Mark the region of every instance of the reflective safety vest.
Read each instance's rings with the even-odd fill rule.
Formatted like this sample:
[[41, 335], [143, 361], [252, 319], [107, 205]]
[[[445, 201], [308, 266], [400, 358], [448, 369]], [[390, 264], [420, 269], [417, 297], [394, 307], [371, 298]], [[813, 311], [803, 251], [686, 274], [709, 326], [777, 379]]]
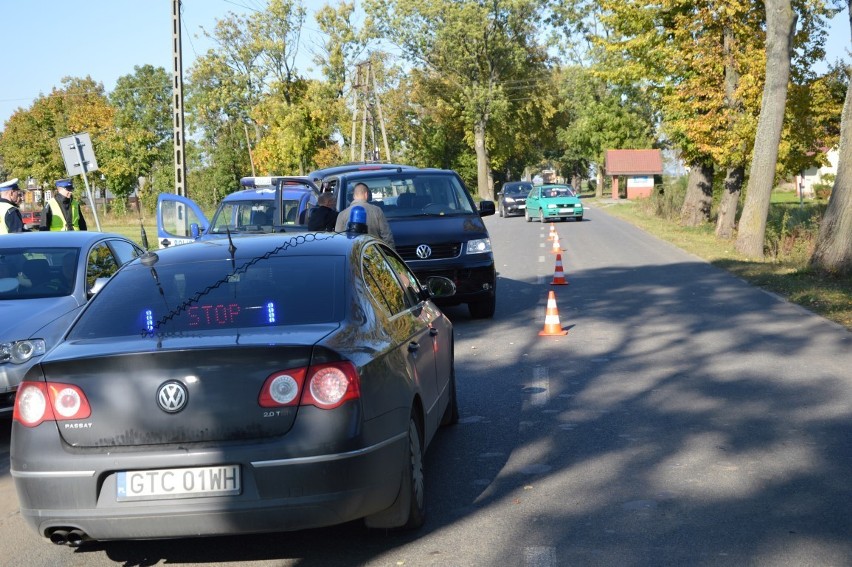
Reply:
[[0, 205], [0, 234], [8, 234], [9, 232], [8, 227], [5, 221], [6, 215], [14, 206], [10, 203], [6, 202], [2, 202]]
[[[68, 230], [66, 221], [63, 209], [56, 199], [52, 198], [48, 203], [51, 210], [51, 220], [50, 231], [64, 231]], [[70, 206], [72, 216], [71, 223], [72, 227], [76, 230], [80, 230], [80, 206], [78, 201], [72, 199]]]

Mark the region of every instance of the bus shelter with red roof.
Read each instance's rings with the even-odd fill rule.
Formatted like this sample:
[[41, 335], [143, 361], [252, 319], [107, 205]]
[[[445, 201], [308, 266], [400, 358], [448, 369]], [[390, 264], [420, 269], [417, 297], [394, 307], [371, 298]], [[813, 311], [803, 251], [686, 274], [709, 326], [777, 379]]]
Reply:
[[649, 198], [653, 191], [655, 175], [661, 175], [663, 170], [661, 150], [655, 149], [636, 150], [626, 149], [620, 150], [607, 150], [605, 157], [605, 170], [607, 175], [612, 177], [612, 199], [619, 199], [619, 177], [627, 177], [627, 199]]

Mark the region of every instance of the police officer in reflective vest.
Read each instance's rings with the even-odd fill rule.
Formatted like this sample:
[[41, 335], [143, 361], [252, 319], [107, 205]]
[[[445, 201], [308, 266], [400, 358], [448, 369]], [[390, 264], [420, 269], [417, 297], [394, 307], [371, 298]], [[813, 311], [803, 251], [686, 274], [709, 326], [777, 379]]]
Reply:
[[73, 183], [71, 179], [62, 179], [55, 182], [56, 190], [55, 196], [48, 201], [42, 213], [40, 224], [40, 230], [59, 231], [87, 230], [86, 223], [80, 209], [80, 202], [73, 198]]
[[21, 214], [19, 209], [22, 193], [18, 184], [18, 179], [16, 178], [0, 184], [0, 234], [4, 234], [26, 232]]

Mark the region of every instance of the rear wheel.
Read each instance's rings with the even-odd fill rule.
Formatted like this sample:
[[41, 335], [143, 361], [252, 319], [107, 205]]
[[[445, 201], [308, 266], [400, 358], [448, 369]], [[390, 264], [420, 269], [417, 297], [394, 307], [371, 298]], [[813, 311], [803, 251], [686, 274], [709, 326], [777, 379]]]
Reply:
[[404, 484], [410, 492], [410, 506], [408, 520], [403, 528], [414, 529], [421, 527], [424, 523], [426, 511], [425, 506], [425, 490], [423, 457], [420, 428], [414, 414], [410, 418], [408, 440], [408, 453], [406, 478]]

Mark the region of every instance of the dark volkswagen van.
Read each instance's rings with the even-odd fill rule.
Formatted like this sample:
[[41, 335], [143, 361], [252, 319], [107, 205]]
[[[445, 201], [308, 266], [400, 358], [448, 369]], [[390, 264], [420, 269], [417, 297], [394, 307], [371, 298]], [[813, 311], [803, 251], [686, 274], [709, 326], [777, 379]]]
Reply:
[[466, 303], [472, 318], [489, 318], [493, 316], [496, 303], [496, 273], [490, 238], [482, 218], [495, 213], [494, 201], [481, 201], [478, 207], [458, 174], [450, 170], [401, 168], [341, 173], [332, 180], [336, 197], [337, 209], [342, 210], [350, 205], [355, 184], [364, 183], [371, 189], [370, 202], [382, 208], [391, 228], [397, 251], [420, 279], [424, 281], [430, 276], [444, 276], [455, 282], [458, 293], [442, 302], [446, 304]]

